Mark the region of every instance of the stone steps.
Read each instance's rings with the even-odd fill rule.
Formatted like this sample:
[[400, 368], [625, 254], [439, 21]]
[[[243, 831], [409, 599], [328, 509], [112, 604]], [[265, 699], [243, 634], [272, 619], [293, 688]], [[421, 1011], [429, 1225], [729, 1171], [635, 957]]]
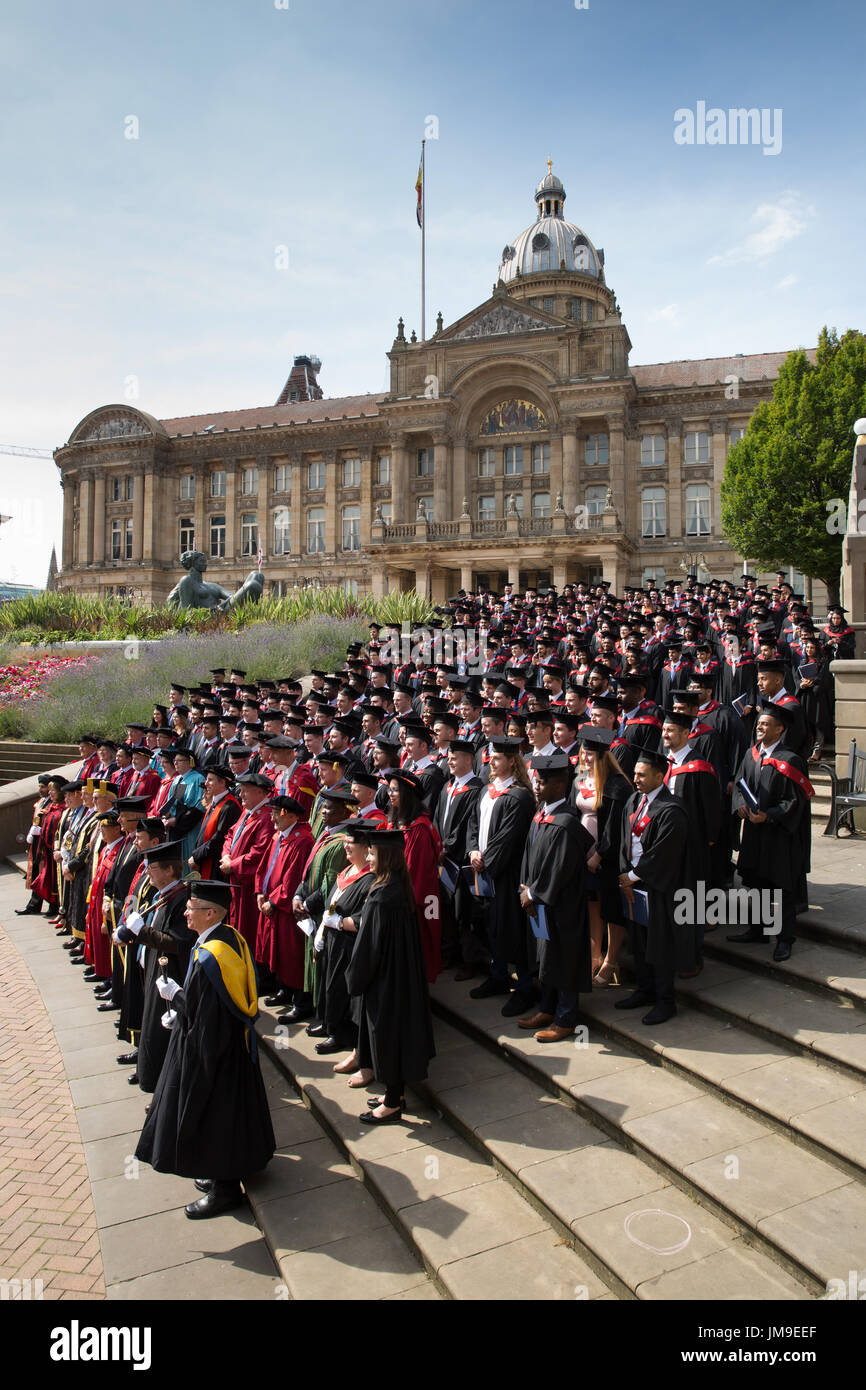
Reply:
[[[421, 1122], [361, 1135], [356, 1097], [317, 1056], [303, 1029], [292, 1029], [288, 1046], [281, 1046], [263, 1029], [263, 1040], [274, 1061], [291, 1075], [319, 1122], [334, 1133], [336, 1140], [451, 1298], [515, 1297], [557, 1299], [719, 1297], [807, 1299], [819, 1295], [824, 1285], [790, 1259], [786, 1266], [744, 1238], [744, 1224], [716, 1214], [671, 1179], [664, 1166], [622, 1134], [614, 1138], [602, 1116], [583, 1117], [569, 1092], [553, 1090], [544, 1073], [526, 1077], [496, 1045], [484, 1046], [437, 1019], [436, 1053], [427, 1082], [417, 1088], [432, 1108], [411, 1111]], [[669, 1104], [683, 1102], [687, 1083], [665, 1075]], [[644, 1064], [631, 1056], [622, 1063], [600, 1064], [596, 1073]], [[834, 1172], [832, 1181], [848, 1181]]]
[[[504, 1129], [485, 1106], [495, 1104], [497, 1090], [507, 1094], [509, 1076], [518, 1070], [524, 1078], [524, 1112], [534, 1084], [575, 1109], [667, 1182], [678, 1198], [692, 1199], [704, 1219], [711, 1215], [753, 1246], [749, 1257], [763, 1260], [762, 1275], [794, 1276], [817, 1298], [839, 1270], [859, 1266], [866, 1243], [866, 1194], [862, 1186], [862, 1128], [866, 1122], [866, 1074], [857, 1086], [826, 1068], [790, 1056], [783, 1048], [762, 1049], [744, 1029], [738, 1034], [704, 1017], [684, 1012], [668, 1025], [649, 1030], [639, 1023], [641, 1011], [623, 1013], [612, 1008], [620, 990], [581, 996], [590, 1021], [589, 1037], [553, 1046], [538, 1044], [511, 1021], [501, 1019], [500, 1000], [471, 1001], [468, 987], [442, 976], [433, 991], [437, 1015], [466, 1031], [466, 1067], [480, 1045], [503, 1070], [482, 1085], [442, 1085], [434, 1062], [427, 1092], [454, 1122], [471, 1128], [476, 1143], [487, 1145]], [[530, 1180], [538, 1195], [540, 1183], [552, 1183], [551, 1201], [581, 1199], [570, 1191], [564, 1165], [556, 1161], [516, 1173], [517, 1180]], [[583, 1162], [571, 1166], [571, 1190], [588, 1181]], [[673, 1293], [670, 1282], [660, 1297], [718, 1297], [710, 1291]], [[772, 1066], [763, 1084], [749, 1087], [749, 1070]], [[519, 1131], [531, 1115], [513, 1123], [512, 1151], [520, 1157]], [[810, 1085], [814, 1117], [797, 1106]], [[693, 1270], [697, 1289], [704, 1272], [701, 1264]], [[741, 1297], [777, 1297], [742, 1291]], [[587, 1227], [573, 1223], [585, 1239]]]
[[866, 1025], [866, 962], [850, 948], [816, 942], [808, 938], [795, 943], [792, 956], [786, 962], [774, 962], [772, 958], [772, 940], [765, 944], [732, 943], [726, 940], [727, 927], [722, 926], [704, 937], [704, 957], [725, 966], [738, 966], [742, 971], [763, 976], [838, 1000], [848, 1000], [863, 1013], [862, 1022]]

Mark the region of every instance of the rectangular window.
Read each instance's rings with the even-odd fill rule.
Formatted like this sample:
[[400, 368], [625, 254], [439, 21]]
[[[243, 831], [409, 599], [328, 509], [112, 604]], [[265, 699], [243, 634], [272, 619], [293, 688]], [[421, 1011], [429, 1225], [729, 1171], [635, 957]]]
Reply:
[[324, 508], [311, 508], [307, 514], [307, 548], [310, 553], [323, 553], [325, 546], [325, 515]]
[[598, 484], [587, 488], [585, 492], [585, 501], [588, 515], [600, 515], [605, 506], [607, 488]]
[[182, 554], [194, 549], [194, 519], [190, 517], [181, 517], [179, 523], [179, 553]]
[[391, 486], [392, 476], [392, 462], [390, 454], [378, 457], [378, 464], [377, 481], [380, 486]]
[[604, 434], [593, 434], [587, 436], [585, 443], [585, 461], [588, 466], [605, 465], [609, 462], [608, 447], [608, 436]]
[[181, 475], [180, 482], [180, 499], [189, 501], [195, 498], [195, 474]]
[[347, 551], [360, 551], [360, 506], [345, 506], [342, 511], [342, 550]]
[[496, 462], [496, 452], [494, 448], [485, 448], [478, 451], [478, 475], [481, 477], [491, 477], [495, 476]]
[[130, 561], [133, 557], [133, 519], [130, 517], [125, 520], [124, 527], [124, 558]]
[[710, 490], [708, 484], [689, 485], [686, 489], [686, 535], [695, 537], [706, 536], [710, 535]]
[[515, 476], [523, 473], [523, 450], [522, 446], [509, 446], [505, 448], [504, 459], [504, 470], [506, 476]]
[[549, 475], [550, 471], [550, 443], [532, 445], [532, 473], [538, 475]]
[[113, 477], [109, 479], [108, 493], [110, 502], [114, 502], [122, 500], [123, 479], [117, 477]]
[[666, 516], [665, 493], [664, 488], [643, 488], [642, 493], [642, 538], [652, 538], [664, 536], [666, 529]]
[[358, 593], [358, 582], [356, 579], [348, 578], [344, 580], [343, 587], [345, 592], [352, 597], [357, 597]]
[[745, 435], [746, 431], [746, 427], [734, 427], [730, 430], [729, 437], [729, 443], [732, 445], [741, 440]]
[[422, 477], [433, 476], [433, 449], [419, 449], [417, 456], [417, 476]]
[[122, 558], [121, 553], [122, 535], [121, 528], [121, 523], [118, 519], [111, 522], [110, 540], [111, 546], [111, 560], [119, 560]]
[[641, 465], [652, 465], [665, 464], [665, 437], [659, 434], [641, 436]]
[[641, 584], [642, 588], [659, 587], [664, 586], [665, 580], [665, 572], [664, 568], [656, 567], [645, 567], [642, 573]]
[[360, 458], [343, 459], [343, 486], [347, 488], [356, 487], [360, 487], [361, 475], [361, 462]]
[[216, 470], [210, 474], [210, 493], [211, 497], [226, 497], [226, 472], [223, 470]]
[[289, 508], [282, 507], [277, 509], [274, 514], [274, 551], [275, 555], [289, 554], [291, 546], [290, 532], [291, 528], [291, 518]]
[[245, 557], [256, 557], [258, 549], [258, 518], [256, 514], [242, 514], [241, 519], [241, 554]]
[[478, 516], [480, 521], [491, 520], [495, 518], [495, 496], [481, 496], [478, 500]]
[[274, 481], [274, 491], [278, 493], [289, 493], [291, 490], [291, 465], [280, 465], [275, 468]]
[[690, 464], [709, 462], [709, 435], [705, 432], [690, 432], [685, 434], [684, 463]]
[[325, 488], [325, 465], [324, 461], [315, 461], [308, 464], [308, 488], [311, 490], [320, 490]]
[[225, 558], [226, 552], [226, 516], [214, 514], [210, 518], [210, 557], [215, 558]]
[[382, 518], [386, 525], [390, 525], [392, 523], [393, 511], [393, 506], [391, 501], [380, 503]]
[[532, 495], [532, 516], [535, 518], [548, 518], [550, 515], [550, 494], [547, 492], [539, 492]]
[[553, 296], [544, 296], [541, 305], [542, 310], [553, 315], [555, 311], [555, 300]]
[[130, 475], [125, 478], [125, 501], [134, 501], [134, 476]]
[[246, 468], [242, 470], [242, 484], [241, 491], [243, 496], [252, 496], [258, 494], [258, 467]]

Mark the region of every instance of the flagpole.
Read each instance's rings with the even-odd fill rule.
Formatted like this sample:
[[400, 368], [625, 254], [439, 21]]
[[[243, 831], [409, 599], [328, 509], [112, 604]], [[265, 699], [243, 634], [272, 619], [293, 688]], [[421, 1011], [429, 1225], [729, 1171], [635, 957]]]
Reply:
[[426, 244], [426, 182], [425, 151], [426, 139], [422, 139], [421, 168], [422, 172], [421, 203], [422, 240], [421, 249], [421, 342], [426, 341], [425, 322], [425, 280], [426, 270], [425, 266]]

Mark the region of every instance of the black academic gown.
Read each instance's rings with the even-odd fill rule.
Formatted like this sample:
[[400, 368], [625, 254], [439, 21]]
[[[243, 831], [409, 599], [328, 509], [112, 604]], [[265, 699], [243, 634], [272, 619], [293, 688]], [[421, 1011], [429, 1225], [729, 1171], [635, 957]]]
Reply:
[[[497, 960], [519, 964], [525, 959], [527, 948], [525, 914], [519, 903], [520, 866], [527, 834], [536, 808], [534, 795], [518, 783], [512, 782], [506, 793], [494, 800], [487, 845], [483, 852], [484, 868], [494, 883], [495, 895], [487, 907], [486, 924], [491, 956]], [[480, 809], [483, 797], [489, 794], [485, 787], [470, 815], [466, 841], [466, 856], [479, 849]]]
[[184, 980], [196, 935], [186, 927], [185, 910], [188, 899], [186, 883], [178, 883], [171, 888], [166, 898], [160, 900], [150, 918], [138, 934], [138, 943], [146, 947], [143, 975], [143, 994], [144, 998], [137, 1070], [141, 1090], [151, 1093], [156, 1087], [169, 1044], [169, 1032], [162, 1025], [161, 1020], [167, 1006], [157, 991], [156, 981], [161, 972], [159, 957], [167, 957], [166, 975], [180, 983]]
[[[317, 1011], [324, 1024], [327, 1036], [343, 1041], [350, 1039], [354, 1030], [349, 992], [346, 983], [346, 972], [353, 954], [357, 933], [327, 928], [319, 968], [319, 991], [317, 1001]], [[356, 878], [334, 897], [335, 888], [332, 892], [330, 910], [336, 911], [342, 917], [351, 917], [357, 928], [374, 875], [368, 871]]]
[[[784, 731], [783, 741], [787, 748], [802, 758], [808, 759], [814, 739], [813, 733], [808, 727], [803, 707], [795, 697], [783, 692], [781, 699], [773, 702], [785, 705], [793, 714], [793, 725]], [[756, 731], [757, 721], [763, 710], [759, 707], [755, 713], [752, 729], [751, 744], [755, 744], [757, 736]]]
[[429, 1061], [435, 1054], [426, 970], [416, 909], [399, 880], [393, 878], [387, 883], [373, 886], [367, 896], [352, 955], [346, 971], [346, 985], [353, 998], [353, 1016], [359, 1028], [358, 1051], [359, 1067], [370, 1067], [384, 1084], [426, 1079]]
[[437, 806], [440, 793], [447, 779], [441, 768], [437, 764], [433, 763], [416, 774], [420, 782], [425, 809], [432, 820]]
[[[182, 990], [175, 995], [171, 1005], [178, 1015], [170, 1032], [167, 1055], [135, 1155], [156, 1170], [190, 1178], [207, 1176], [219, 1181], [240, 1180], [263, 1169], [274, 1154], [276, 1145], [263, 1081], [251, 1032], [214, 986], [201, 962], [196, 961]], [[242, 938], [223, 921], [211, 935], [239, 953]]]
[[[118, 1036], [136, 1047], [140, 1033], [144, 1008], [144, 969], [138, 958], [138, 943], [134, 934], [122, 927], [118, 930], [124, 944], [118, 949], [121, 953], [122, 978], [118, 1024]], [[145, 918], [151, 909], [156, 890], [146, 871], [134, 889], [129, 909], [138, 912]]]
[[602, 919], [606, 923], [614, 922], [625, 925], [618, 880], [620, 869], [620, 849], [622, 830], [622, 810], [633, 790], [631, 783], [623, 776], [614, 774], [607, 777], [602, 796], [602, 803], [598, 810], [598, 835], [597, 848], [601, 861], [599, 872], [599, 903]]
[[[808, 795], [797, 782], [772, 766], [760, 761], [761, 746], [756, 744], [747, 750], [736, 773], [735, 783], [742, 778], [758, 797], [759, 810], [767, 812], [767, 822], [755, 824], [747, 819], [742, 820], [738, 871], [747, 887], [771, 886], [796, 895], [796, 903], [802, 907], [807, 901], [806, 879], [810, 868], [811, 850], [811, 815]], [[806, 762], [782, 739], [770, 756], [808, 779]], [[744, 803], [742, 795], [735, 785], [733, 807], [735, 815]]]
[[636, 867], [631, 864], [631, 815], [635, 813], [642, 800], [641, 794], [635, 790], [623, 808], [620, 853], [620, 874], [633, 868], [640, 878], [637, 886], [648, 890], [648, 922], [645, 953], [646, 961], [666, 974], [676, 971], [687, 972], [696, 968], [695, 925], [675, 921], [674, 895], [677, 889], [688, 885], [687, 851], [689, 836], [686, 812], [681, 803], [663, 785], [648, 807], [650, 820], [641, 837], [643, 852]]
[[[452, 799], [449, 811], [448, 783], [441, 789], [434, 817], [434, 824], [442, 841], [444, 856], [460, 867], [466, 863], [466, 841], [471, 814], [483, 789], [482, 780], [473, 774]], [[443, 965], [456, 954], [461, 936], [465, 950], [469, 944], [466, 939], [474, 914], [474, 903], [464, 878], [460, 875], [454, 895], [448, 893], [442, 885], [440, 895], [443, 912]]]
[[588, 928], [586, 859], [594, 842], [573, 807], [565, 803], [550, 813], [543, 806], [534, 818], [527, 839], [520, 870], [520, 881], [527, 886], [535, 903], [544, 904], [548, 939], [536, 938], [536, 951], [540, 981], [545, 985], [571, 993], [592, 990], [590, 937]]

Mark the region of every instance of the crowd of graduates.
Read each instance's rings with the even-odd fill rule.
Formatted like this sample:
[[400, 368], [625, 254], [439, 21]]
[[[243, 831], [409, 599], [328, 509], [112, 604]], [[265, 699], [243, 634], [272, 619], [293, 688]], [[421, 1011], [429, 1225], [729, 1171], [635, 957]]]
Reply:
[[832, 660], [853, 655], [853, 631], [834, 607], [820, 631], [781, 574], [778, 587], [687, 581], [613, 596], [606, 584], [457, 595], [426, 631], [406, 636], [371, 623], [368, 641], [351, 645], [341, 671], [313, 671], [305, 682], [217, 669], [196, 687], [174, 683], [147, 723], [129, 724], [123, 744], [96, 735], [80, 739], [81, 765], [73, 779], [45, 775], [29, 835], [27, 914], [47, 909], [72, 963], [92, 982], [99, 1010], [114, 1013], [132, 1083], [155, 1095], [140, 1155], [168, 1171], [210, 1174], [190, 1215], [209, 1215], [238, 1201], [237, 1180], [268, 1159], [268, 1126], [243, 1114], [260, 1114], [260, 1077], [245, 1098], [215, 1069], [209, 1083], [224, 1127], [259, 1128], [251, 1149], [207, 1162], [200, 1142], [186, 1161], [179, 1157], [176, 1046], [208, 1050], [195, 1033], [206, 1013], [194, 968], [207, 963], [215, 995], [237, 1024], [248, 1059], [255, 1059], [253, 1020], [262, 994], [285, 1030], [304, 1025], [352, 1088], [385, 1087], [361, 1118], [370, 1125], [402, 1119], [405, 1082], [424, 1079], [433, 1048], [428, 986], [449, 968], [476, 999], [503, 995], [502, 1012], [544, 1044], [566, 1039], [577, 1024], [580, 993], [621, 985], [627, 939], [633, 987], [616, 1007], [644, 1009], [648, 1027], [676, 1014], [675, 980], [701, 972], [704, 934], [718, 927], [704, 908], [708, 890], [729, 891], [736, 870], [745, 888], [773, 894], [774, 920], [754, 916], [730, 940], [771, 944], [776, 961], [791, 955], [797, 914], [807, 905], [810, 829], [808, 768], [833, 730]]

